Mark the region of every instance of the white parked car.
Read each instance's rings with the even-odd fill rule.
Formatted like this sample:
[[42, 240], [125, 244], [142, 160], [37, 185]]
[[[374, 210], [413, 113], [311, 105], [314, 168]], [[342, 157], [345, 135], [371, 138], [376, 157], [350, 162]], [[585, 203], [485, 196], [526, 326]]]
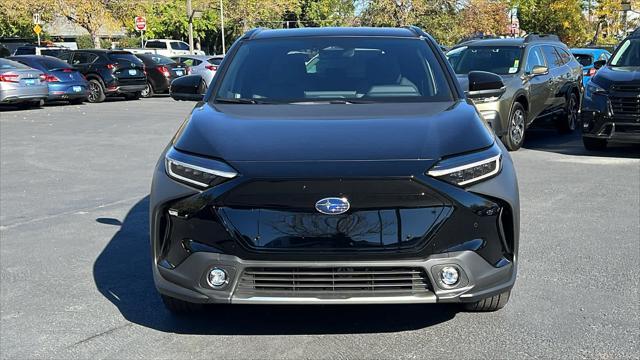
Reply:
[[189, 66], [191, 70], [191, 74], [197, 74], [201, 75], [207, 84], [210, 84], [218, 68], [224, 57], [223, 55], [182, 55], [178, 56], [172, 56], [172, 59], [179, 63]]
[[[149, 39], [145, 44], [144, 49], [156, 50], [154, 52], [158, 54], [170, 57], [177, 55], [189, 55], [189, 45], [185, 42], [177, 40], [163, 39]], [[194, 50], [194, 54], [199, 55], [206, 55], [203, 51], [198, 50]]]

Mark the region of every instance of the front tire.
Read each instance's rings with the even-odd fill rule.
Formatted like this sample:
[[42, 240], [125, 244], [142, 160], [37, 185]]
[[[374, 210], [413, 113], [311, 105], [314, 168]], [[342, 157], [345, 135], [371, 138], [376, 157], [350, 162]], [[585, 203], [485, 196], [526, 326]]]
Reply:
[[195, 313], [202, 310], [202, 305], [185, 301], [161, 294], [162, 301], [166, 309], [173, 314], [178, 315], [183, 315]]
[[100, 81], [96, 79], [90, 79], [89, 82], [89, 91], [88, 102], [93, 103], [100, 103], [104, 101], [106, 97], [104, 89]]
[[583, 142], [585, 149], [586, 149], [590, 151], [598, 151], [605, 150], [607, 146], [607, 140], [605, 139], [594, 138], [588, 137], [583, 137]]
[[567, 100], [567, 107], [565, 110], [565, 114], [558, 120], [557, 125], [558, 131], [562, 134], [567, 134], [573, 132], [576, 128], [578, 123], [579, 107], [578, 99], [575, 93], [571, 93], [571, 94]]
[[505, 147], [510, 151], [516, 151], [521, 148], [524, 141], [526, 123], [526, 111], [521, 103], [517, 102], [512, 107], [509, 117], [509, 121], [506, 134], [502, 138]]
[[466, 311], [473, 312], [489, 312], [496, 311], [503, 308], [508, 302], [510, 297], [510, 290], [499, 294], [479, 301], [468, 303], [464, 303], [463, 306]]

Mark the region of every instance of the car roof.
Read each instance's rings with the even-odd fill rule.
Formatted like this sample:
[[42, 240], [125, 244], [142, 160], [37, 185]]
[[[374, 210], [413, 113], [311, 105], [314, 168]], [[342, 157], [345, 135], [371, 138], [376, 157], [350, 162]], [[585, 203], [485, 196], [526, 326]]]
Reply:
[[368, 27], [322, 27], [320, 28], [307, 28], [285, 29], [256, 29], [247, 33], [247, 38], [252, 39], [283, 38], [288, 37], [301, 37], [324, 36], [367, 36], [390, 37], [416, 38], [420, 36], [414, 30], [407, 28], [396, 28], [382, 27], [378, 28]]

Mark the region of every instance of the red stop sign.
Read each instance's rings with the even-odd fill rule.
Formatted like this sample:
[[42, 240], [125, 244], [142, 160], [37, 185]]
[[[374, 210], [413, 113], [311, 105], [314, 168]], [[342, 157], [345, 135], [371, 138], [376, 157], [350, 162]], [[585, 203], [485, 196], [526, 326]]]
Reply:
[[135, 24], [135, 28], [139, 31], [147, 30], [146, 29], [146, 20], [145, 18], [141, 16], [137, 16], [134, 21]]

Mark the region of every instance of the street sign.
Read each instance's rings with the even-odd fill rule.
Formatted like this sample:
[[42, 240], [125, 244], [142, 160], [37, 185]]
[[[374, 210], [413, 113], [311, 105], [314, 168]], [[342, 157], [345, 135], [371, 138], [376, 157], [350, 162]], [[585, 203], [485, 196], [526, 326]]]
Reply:
[[34, 13], [33, 16], [33, 24], [39, 25], [40, 24], [41, 24], [40, 14], [38, 13]]
[[37, 24], [33, 27], [33, 31], [39, 36], [42, 31], [42, 27], [38, 24]]
[[145, 18], [141, 16], [137, 16], [134, 21], [136, 30], [141, 31], [145, 31], [147, 26]]

